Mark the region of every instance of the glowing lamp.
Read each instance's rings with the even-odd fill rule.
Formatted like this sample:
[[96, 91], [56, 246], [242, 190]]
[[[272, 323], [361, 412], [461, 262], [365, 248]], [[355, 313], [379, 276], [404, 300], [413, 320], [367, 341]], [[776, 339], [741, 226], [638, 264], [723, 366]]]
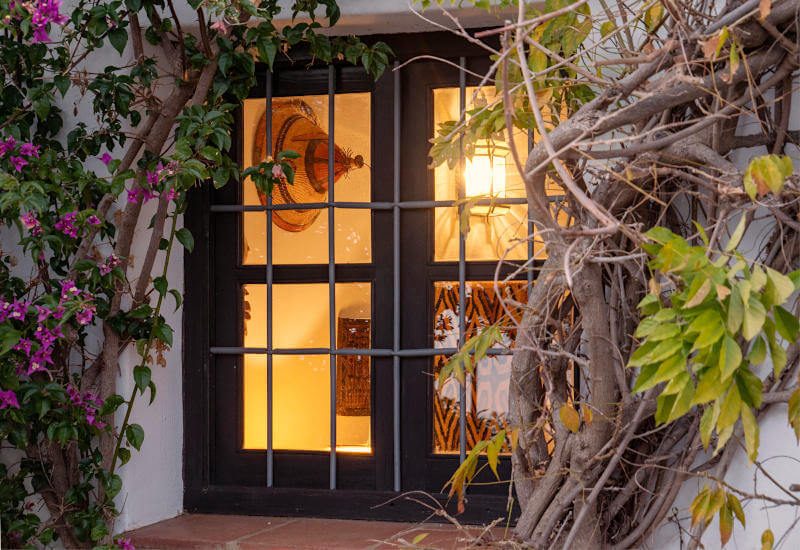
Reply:
[[[477, 198], [501, 199], [506, 197], [506, 178], [508, 147], [504, 145], [493, 143], [476, 144], [474, 154], [466, 159], [465, 168], [465, 194], [468, 199]], [[475, 205], [470, 212], [476, 215], [501, 215], [507, 213], [508, 207], [495, 205]]]

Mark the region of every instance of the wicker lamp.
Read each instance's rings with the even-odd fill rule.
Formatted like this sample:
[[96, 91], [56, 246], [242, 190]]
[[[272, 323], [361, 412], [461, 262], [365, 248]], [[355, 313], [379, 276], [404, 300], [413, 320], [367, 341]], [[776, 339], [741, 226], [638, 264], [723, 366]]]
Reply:
[[[336, 414], [342, 416], [369, 416], [371, 407], [371, 392], [370, 357], [366, 355], [339, 355], [336, 359]], [[337, 349], [366, 349], [370, 347], [371, 333], [370, 321], [369, 316], [355, 312], [348, 313], [343, 312], [338, 316], [337, 339]]]

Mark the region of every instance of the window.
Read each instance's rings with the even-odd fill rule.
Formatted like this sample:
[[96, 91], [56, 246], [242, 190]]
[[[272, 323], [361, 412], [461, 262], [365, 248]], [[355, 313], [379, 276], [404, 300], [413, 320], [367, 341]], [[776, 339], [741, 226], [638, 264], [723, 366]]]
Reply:
[[[265, 73], [257, 92], [240, 107], [237, 150], [243, 168], [285, 148], [297, 151], [295, 183], [278, 185], [270, 197], [260, 195], [249, 180], [208, 193], [190, 225], [209, 236], [204, 264], [191, 255], [186, 261], [198, 271], [187, 283], [187, 322], [202, 327], [206, 319], [211, 330], [194, 329], [187, 341], [187, 355], [197, 359], [197, 379], [191, 376], [195, 363], [187, 360], [187, 399], [200, 400], [193, 410], [205, 421], [188, 418], [187, 453], [195, 449], [204, 457], [196, 471], [190, 468], [187, 493], [200, 511], [214, 508], [209, 486], [223, 495], [237, 495], [237, 506], [267, 512], [273, 507], [270, 490], [370, 490], [377, 506], [388, 492], [417, 488], [437, 492], [476, 442], [508, 426], [508, 386], [515, 333], [542, 252], [531, 232], [522, 180], [504, 142], [482, 144], [456, 168], [428, 168], [429, 141], [437, 124], [457, 117], [462, 108], [493, 100], [492, 91], [471, 81], [471, 73], [487, 69], [490, 61], [480, 55], [454, 57], [455, 68], [431, 62], [417, 62], [374, 83], [355, 67], [278, 66], [274, 73]], [[478, 365], [463, 387], [451, 380], [440, 387], [436, 375], [448, 356], [481, 329], [497, 322], [505, 339]], [[488, 485], [474, 490], [487, 505], [481, 510], [504, 509], [506, 487]], [[297, 510], [309, 510], [311, 493], [280, 492], [281, 498], [296, 498]], [[254, 501], [241, 487], [263, 492], [264, 499]], [[500, 275], [511, 279], [496, 286], [493, 281], [501, 257]], [[405, 55], [427, 46], [411, 39]], [[530, 137], [519, 133], [514, 142], [524, 149]], [[381, 511], [381, 517], [398, 517], [399, 512]]]

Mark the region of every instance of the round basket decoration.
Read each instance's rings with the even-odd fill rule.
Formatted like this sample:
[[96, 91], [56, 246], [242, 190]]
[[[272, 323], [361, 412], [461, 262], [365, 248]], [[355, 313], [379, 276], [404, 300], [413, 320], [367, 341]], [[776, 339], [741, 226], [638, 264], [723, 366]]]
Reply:
[[[300, 99], [274, 99], [272, 105], [272, 126], [273, 136], [272, 151], [294, 150], [301, 156], [290, 161], [295, 171], [294, 183], [290, 184], [284, 180], [276, 185], [272, 194], [273, 204], [321, 203], [327, 201], [328, 179], [328, 136], [322, 129], [312, 108]], [[298, 232], [309, 228], [320, 214], [320, 209], [281, 209], [273, 211], [272, 219], [277, 226], [287, 231]], [[365, 166], [362, 155], [353, 155], [334, 144], [334, 183], [350, 171]], [[266, 112], [259, 120], [254, 141], [253, 162], [259, 162], [267, 158], [266, 138]], [[266, 205], [268, 197], [259, 191], [259, 199], [262, 205]]]

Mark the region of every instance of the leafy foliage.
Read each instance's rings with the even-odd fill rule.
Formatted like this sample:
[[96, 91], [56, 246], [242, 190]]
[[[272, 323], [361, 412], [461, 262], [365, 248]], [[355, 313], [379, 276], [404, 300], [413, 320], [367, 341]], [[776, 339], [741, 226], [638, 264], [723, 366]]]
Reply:
[[[797, 272], [788, 276], [756, 264], [748, 264], [740, 253], [733, 252], [743, 232], [736, 230], [726, 252], [714, 260], [709, 259], [706, 247], [690, 245], [684, 238], [658, 226], [645, 234], [650, 241], [642, 246], [651, 255], [650, 268], [662, 277], [651, 279], [651, 291], [638, 304], [643, 316], [634, 336], [641, 342], [628, 361], [628, 366], [641, 369], [633, 390], [641, 392], [661, 384], [655, 418], [658, 423], [668, 423], [686, 414], [693, 406], [703, 407], [700, 429], [703, 445], [707, 447], [716, 433], [716, 451], [720, 450], [732, 435], [737, 421], [741, 420], [749, 458], [755, 460], [758, 453], [758, 426], [755, 415], [762, 403], [763, 384], [758, 370], [769, 356], [773, 373], [778, 377], [786, 365], [786, 342], [794, 342], [800, 334], [800, 326], [796, 317], [783, 307], [800, 283]], [[666, 294], [662, 290], [668, 281], [675, 291]]]

